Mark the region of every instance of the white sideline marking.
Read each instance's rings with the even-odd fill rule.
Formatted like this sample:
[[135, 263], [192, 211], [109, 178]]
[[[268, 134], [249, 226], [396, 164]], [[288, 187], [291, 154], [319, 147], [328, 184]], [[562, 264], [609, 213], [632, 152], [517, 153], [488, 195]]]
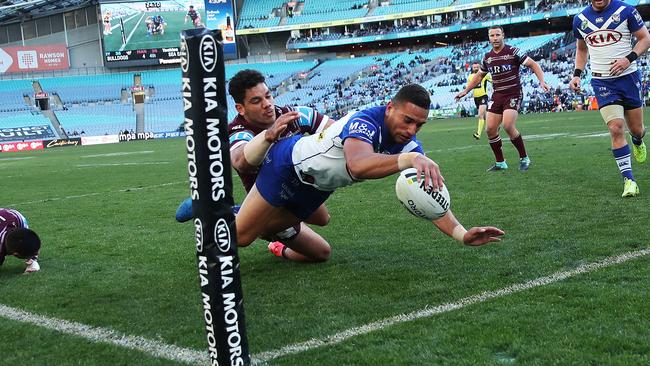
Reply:
[[257, 354], [254, 358], [256, 364], [261, 364], [280, 357], [303, 352], [325, 346], [331, 346], [342, 342], [350, 338], [386, 328], [398, 324], [432, 316], [459, 309], [495, 298], [513, 294], [537, 287], [554, 283], [581, 274], [590, 272], [650, 254], [650, 247], [642, 250], [627, 253], [617, 256], [609, 257], [597, 262], [582, 265], [572, 270], [557, 272], [551, 275], [526, 282], [513, 285], [494, 291], [486, 291], [477, 295], [467, 297], [455, 302], [441, 305], [431, 308], [426, 308], [406, 314], [402, 314], [364, 325], [346, 330], [321, 339], [312, 339], [308, 341], [287, 346], [280, 349]]
[[135, 162], [119, 163], [115, 163], [93, 164], [77, 164], [76, 167], [96, 167], [117, 166], [122, 166], [143, 165], [154, 165], [169, 164], [172, 162], [166, 161], [161, 161], [159, 162]]
[[606, 132], [602, 133], [597, 133], [585, 134], [575, 135], [571, 137], [578, 138], [588, 138], [599, 137], [610, 136], [610, 134], [609, 132]]
[[69, 196], [61, 197], [48, 198], [39, 200], [16, 203], [9, 205], [11, 207], [30, 204], [64, 200], [68, 199], [81, 198], [105, 194], [110, 193], [120, 193], [138, 190], [142, 190], [146, 189], [162, 187], [167, 186], [184, 183], [188, 183], [185, 181], [181, 181], [177, 182], [173, 182], [141, 187], [136, 187], [121, 189], [116, 191], [108, 192], [97, 192], [79, 195], [73, 195]]
[[[382, 320], [346, 330], [321, 339], [312, 339], [308, 341], [287, 346], [277, 350], [262, 352], [252, 356], [252, 364], [259, 365], [280, 357], [312, 350], [316, 348], [338, 344], [350, 338], [386, 328], [398, 324], [432, 316], [459, 309], [495, 298], [501, 297], [561, 281], [577, 275], [591, 272], [650, 254], [650, 248], [640, 250], [606, 258], [600, 261], [583, 265], [568, 271], [562, 271], [524, 283], [515, 284], [498, 290], [485, 292], [464, 298], [458, 301], [395, 316]], [[107, 343], [142, 352], [149, 355], [174, 361], [197, 365], [209, 365], [207, 351], [200, 351], [167, 344], [142, 337], [125, 335], [109, 329], [89, 326], [81, 323], [73, 322], [35, 314], [0, 304], [0, 317], [41, 327], [84, 338], [97, 343]]]
[[146, 13], [142, 13], [142, 15], [136, 24], [132, 29], [126, 40], [126, 43], [121, 46], [119, 50], [119, 51], [123, 51], [126, 46], [130, 41], [131, 38], [133, 34], [136, 30], [138, 26], [144, 17]]
[[31, 157], [16, 157], [0, 158], [0, 162], [5, 161], [9, 161], [22, 160], [31, 159], [35, 157], [33, 156], [29, 156]]
[[203, 363], [208, 363], [207, 351], [198, 351], [167, 344], [158, 341], [147, 339], [142, 337], [125, 335], [109, 329], [91, 326], [80, 323], [59, 319], [49, 317], [32, 313], [19, 309], [0, 304], [0, 316], [12, 320], [30, 324], [67, 334], [81, 337], [97, 343], [107, 343], [142, 352], [159, 358], [191, 364], [195, 364], [200, 361]]
[[79, 156], [82, 158], [87, 158], [104, 157], [108, 157], [121, 156], [137, 154], [149, 154], [155, 152], [153, 151], [145, 150], [147, 151], [126, 152], [121, 152], [109, 153], [99, 154], [89, 155]]
[[[138, 13], [135, 13], [135, 14], [123, 20], [123, 22], [127, 22], [132, 19], [138, 15]], [[112, 26], [111, 27], [111, 31], [116, 28], [122, 27], [121, 26], [119, 22]], [[103, 14], [102, 16], [102, 23], [103, 21]], [[102, 29], [103, 31], [103, 26]]]

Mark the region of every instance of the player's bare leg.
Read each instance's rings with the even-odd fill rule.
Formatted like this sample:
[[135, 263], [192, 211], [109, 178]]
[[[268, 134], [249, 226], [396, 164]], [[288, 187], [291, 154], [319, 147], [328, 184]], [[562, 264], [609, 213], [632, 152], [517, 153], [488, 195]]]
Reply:
[[520, 160], [519, 170], [524, 171], [528, 170], [530, 164], [530, 160], [527, 154], [522, 136], [516, 127], [516, 123], [518, 116], [518, 111], [511, 109], [506, 109], [503, 113], [503, 125], [505, 130], [510, 138], [512, 143], [518, 151]]
[[247, 195], [236, 217], [237, 236], [238, 246], [248, 246], [256, 239], [264, 234], [280, 232], [299, 223], [300, 219], [284, 208], [273, 206], [262, 197], [255, 184]]
[[330, 220], [330, 216], [328, 210], [324, 204], [319, 206], [317, 210], [304, 222], [315, 225], [320, 226], [326, 226]]
[[331, 248], [329, 244], [325, 239], [310, 228], [306, 224], [302, 223], [300, 232], [294, 238], [286, 240], [282, 242], [274, 242], [269, 244], [269, 248], [276, 256], [283, 257], [289, 260], [297, 261], [320, 262], [327, 261], [331, 255]]
[[487, 170], [489, 171], [495, 171], [504, 170], [508, 168], [508, 167], [503, 156], [501, 136], [499, 134], [499, 127], [502, 121], [502, 115], [494, 113], [487, 111], [487, 121], [486, 132], [488, 139], [489, 144], [494, 154], [496, 163]]
[[632, 137], [632, 150], [635, 160], [640, 163], [644, 163], [647, 158], [646, 144], [643, 141], [646, 131], [643, 120], [643, 108], [636, 108], [624, 112], [630, 134]]

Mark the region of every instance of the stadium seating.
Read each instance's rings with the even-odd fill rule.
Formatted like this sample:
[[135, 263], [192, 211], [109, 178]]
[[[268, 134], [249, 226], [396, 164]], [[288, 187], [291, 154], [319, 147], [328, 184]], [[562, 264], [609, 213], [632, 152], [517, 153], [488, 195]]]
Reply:
[[[49, 126], [57, 139], [60, 137], [52, 125], [50, 120], [39, 112], [33, 111], [34, 112], [24, 111], [15, 111], [11, 112], [0, 112], [0, 129], [5, 128], [14, 128], [38, 126]], [[24, 138], [25, 140], [29, 140], [29, 138]], [[18, 140], [22, 140], [20, 137]]]
[[8, 112], [29, 110], [30, 108], [24, 101], [23, 95], [28, 95], [33, 98], [34, 91], [30, 80], [2, 80], [0, 83], [0, 112]]
[[252, 28], [260, 28], [276, 26], [279, 24], [280, 19], [271, 14], [274, 8], [278, 8], [285, 4], [287, 0], [256, 0], [254, 1], [245, 1], [242, 7], [237, 24], [237, 29]]
[[132, 105], [110, 104], [105, 105], [81, 106], [72, 106], [68, 110], [56, 111], [55, 113], [62, 127], [70, 135], [75, 131], [79, 133], [83, 132], [88, 136], [96, 135], [115, 134], [125, 130], [135, 130], [136, 120]]
[[381, 6], [375, 9], [373, 16], [380, 16], [384, 15], [408, 12], [412, 12], [431, 9], [433, 8], [449, 6], [453, 3], [453, 0], [391, 0], [388, 6]]
[[[131, 86], [133, 83], [133, 74], [125, 73], [119, 74], [110, 74], [45, 78], [38, 79], [44, 91], [50, 93], [57, 93], [61, 98], [64, 103], [86, 103], [98, 101], [114, 101], [120, 99], [120, 92], [122, 88]], [[92, 89], [93, 93], [89, 93], [89, 89]]]

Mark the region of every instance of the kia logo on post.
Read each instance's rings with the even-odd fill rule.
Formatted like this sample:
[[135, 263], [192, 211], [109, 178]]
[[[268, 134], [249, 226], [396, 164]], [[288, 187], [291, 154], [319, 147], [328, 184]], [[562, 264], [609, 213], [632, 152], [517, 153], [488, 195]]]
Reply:
[[214, 234], [214, 239], [217, 246], [221, 252], [226, 253], [230, 250], [230, 245], [231, 237], [229, 228], [228, 224], [225, 219], [221, 218], [215, 223]]
[[215, 39], [209, 34], [202, 37], [200, 44], [200, 55], [201, 63], [203, 68], [207, 73], [211, 72], [215, 69], [216, 63], [216, 53], [217, 45]]

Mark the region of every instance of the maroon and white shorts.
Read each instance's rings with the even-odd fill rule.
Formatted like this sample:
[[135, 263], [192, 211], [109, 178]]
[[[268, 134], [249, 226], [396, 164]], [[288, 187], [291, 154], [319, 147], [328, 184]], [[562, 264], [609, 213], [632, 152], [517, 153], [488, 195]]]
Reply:
[[493, 93], [490, 101], [488, 104], [488, 112], [499, 114], [503, 114], [504, 110], [510, 109], [514, 110], [518, 112], [521, 106], [523, 95], [521, 91], [514, 93], [499, 93], [497, 92]]

